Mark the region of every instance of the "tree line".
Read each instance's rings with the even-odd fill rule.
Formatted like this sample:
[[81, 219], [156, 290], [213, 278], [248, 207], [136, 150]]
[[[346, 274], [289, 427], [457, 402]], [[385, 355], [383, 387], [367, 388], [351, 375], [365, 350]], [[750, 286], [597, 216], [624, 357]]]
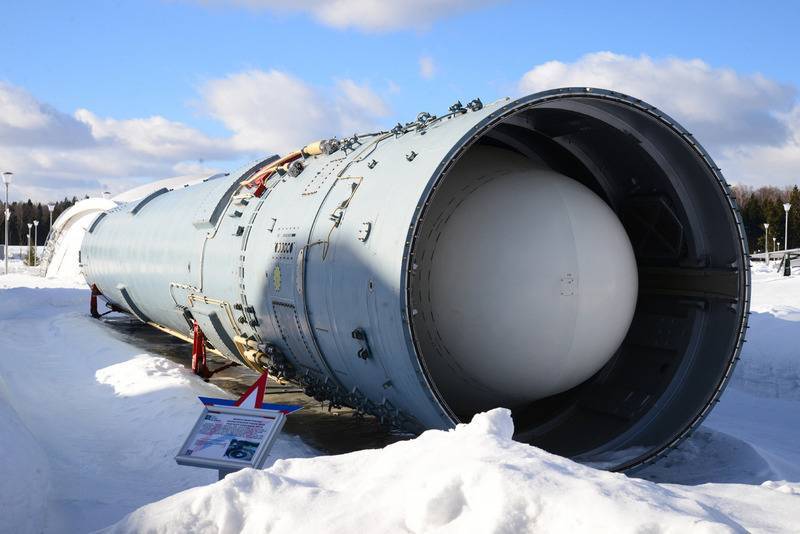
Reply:
[[783, 250], [786, 244], [785, 225], [785, 212], [783, 204], [787, 202], [791, 204], [788, 220], [788, 248], [800, 248], [800, 190], [796, 186], [780, 188], [772, 186], [755, 188], [748, 186], [734, 186], [733, 191], [741, 212], [751, 253], [765, 251], [765, 234], [764, 223], [769, 223], [769, 250]]
[[[43, 245], [50, 229], [49, 220], [50, 216], [47, 204], [35, 203], [29, 199], [25, 201], [9, 202], [10, 218], [8, 222], [9, 240], [9, 245], [27, 245], [28, 233], [28, 224], [35, 220], [39, 221], [37, 233], [31, 227], [31, 241], [36, 240], [36, 245]], [[53, 221], [55, 221], [60, 214], [78, 201], [77, 196], [70, 199], [65, 197], [62, 201], [54, 202]], [[0, 225], [0, 239], [3, 239], [5, 229]], [[4, 217], [0, 216], [0, 222], [4, 221]]]

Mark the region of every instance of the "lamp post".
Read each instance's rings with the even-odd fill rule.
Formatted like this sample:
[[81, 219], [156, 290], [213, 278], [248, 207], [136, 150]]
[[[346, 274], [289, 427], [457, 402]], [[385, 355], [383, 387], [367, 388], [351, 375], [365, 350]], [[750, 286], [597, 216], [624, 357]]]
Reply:
[[39, 222], [38, 220], [34, 220], [33, 225], [34, 223], [34, 265], [38, 265], [38, 249], [37, 251], [38, 243], [38, 226]]
[[28, 229], [27, 241], [28, 247], [27, 253], [28, 259], [28, 263], [30, 266], [31, 259], [30, 255], [31, 235], [32, 227], [32, 223], [27, 223]]
[[784, 203], [783, 207], [785, 211], [785, 237], [784, 241], [785, 251], [788, 250], [788, 215], [791, 207], [791, 203]]
[[776, 237], [773, 237], [773, 251], [777, 250]]
[[7, 171], [2, 173], [2, 178], [5, 185], [5, 224], [4, 247], [5, 274], [8, 274], [8, 244], [9, 238], [8, 233], [9, 219], [10, 221], [9, 196], [8, 192], [9, 190], [9, 185], [12, 180], [13, 172]]
[[784, 276], [791, 276], [791, 266], [790, 259], [788, 253], [788, 217], [791, 206], [788, 202], [783, 205], [785, 212], [785, 225], [784, 248], [785, 253], [784, 258]]
[[769, 223], [763, 223], [763, 225], [765, 229], [765, 245], [766, 263], [769, 263], [770, 258], [769, 251], [768, 243], [769, 239], [768, 233]]

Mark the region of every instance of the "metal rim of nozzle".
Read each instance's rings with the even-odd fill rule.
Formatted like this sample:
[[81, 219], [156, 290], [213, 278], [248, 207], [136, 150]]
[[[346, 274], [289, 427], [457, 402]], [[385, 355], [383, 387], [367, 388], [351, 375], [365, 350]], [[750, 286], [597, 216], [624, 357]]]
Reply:
[[414, 221], [409, 227], [403, 256], [405, 276], [402, 281], [402, 291], [404, 296], [403, 313], [407, 326], [405, 330], [406, 342], [411, 353], [416, 355], [423, 370], [424, 377], [442, 409], [451, 419], [454, 425], [462, 421], [450, 408], [427, 368], [414, 327], [414, 312], [411, 293], [415, 268], [414, 252], [426, 214], [436, 190], [462, 155], [485, 134], [511, 116], [549, 102], [572, 98], [593, 99], [612, 102], [629, 107], [657, 121], [681, 139], [691, 150], [714, 179], [729, 208], [738, 241], [738, 256], [731, 261], [738, 266], [739, 299], [738, 306], [731, 310], [737, 314], [737, 326], [726, 368], [717, 382], [710, 388], [703, 407], [667, 441], [621, 463], [605, 467], [615, 471], [633, 471], [645, 465], [653, 463], [683, 442], [702, 422], [719, 399], [730, 378], [741, 351], [745, 333], [750, 299], [750, 273], [747, 258], [748, 250], [742, 221], [735, 200], [725, 179], [711, 157], [695, 138], [676, 121], [655, 107], [633, 97], [609, 90], [582, 87], [556, 89], [529, 95], [502, 105], [469, 130], [451, 149], [438, 166], [416, 208]]

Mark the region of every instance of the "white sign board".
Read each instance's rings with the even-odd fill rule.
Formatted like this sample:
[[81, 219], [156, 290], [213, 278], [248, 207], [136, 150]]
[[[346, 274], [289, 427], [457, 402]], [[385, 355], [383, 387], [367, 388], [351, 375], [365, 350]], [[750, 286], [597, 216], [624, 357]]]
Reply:
[[225, 470], [236, 470], [247, 467], [260, 468], [262, 467], [275, 440], [285, 422], [285, 416], [282, 412], [271, 410], [244, 408], [235, 406], [207, 406], [204, 410], [176, 457], [176, 462], [182, 465], [188, 465]]

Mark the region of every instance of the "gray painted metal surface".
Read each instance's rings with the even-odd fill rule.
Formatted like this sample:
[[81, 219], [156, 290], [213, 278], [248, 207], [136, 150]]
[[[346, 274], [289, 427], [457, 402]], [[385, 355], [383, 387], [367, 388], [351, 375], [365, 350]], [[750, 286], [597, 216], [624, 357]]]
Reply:
[[427, 211], [454, 163], [476, 142], [500, 145], [547, 164], [593, 188], [619, 216], [631, 238], [639, 266], [639, 306], [627, 339], [606, 367], [584, 385], [515, 413], [519, 439], [614, 469], [631, 468], [658, 457], [679, 442], [702, 420], [723, 389], [741, 347], [749, 302], [749, 272], [740, 217], [723, 177], [700, 145], [672, 119], [640, 100], [604, 90], [571, 88], [466, 108], [457, 106], [441, 118], [426, 116], [391, 131], [345, 140], [338, 151], [305, 157], [301, 173], [272, 174], [262, 195], [240, 184], [271, 163], [268, 159], [190, 187], [157, 193], [111, 210], [88, 231], [81, 250], [83, 273], [110, 301], [146, 321], [186, 334], [191, 317], [198, 322], [214, 347], [233, 360], [282, 375], [303, 385], [309, 395], [376, 415], [387, 423], [411, 430], [452, 427], [460, 418], [448, 405], [425, 362], [426, 346], [417, 334], [424, 326], [415, 315], [424, 282], [415, 278], [415, 247], [424, 240]]

